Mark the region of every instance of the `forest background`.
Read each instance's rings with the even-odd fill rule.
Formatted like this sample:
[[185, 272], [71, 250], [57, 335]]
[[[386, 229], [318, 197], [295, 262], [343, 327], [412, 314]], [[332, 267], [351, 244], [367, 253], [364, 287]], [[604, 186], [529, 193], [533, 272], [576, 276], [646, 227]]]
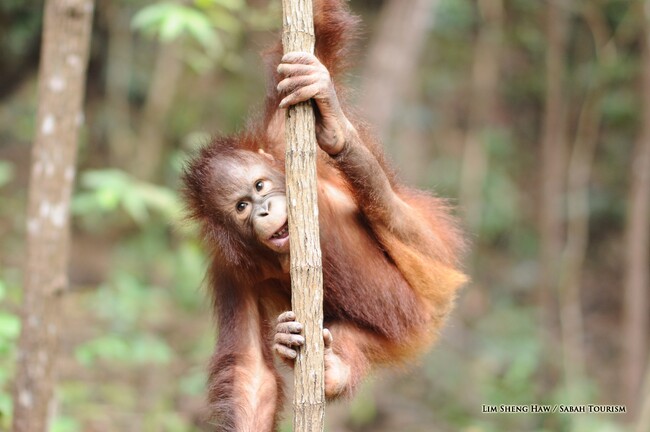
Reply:
[[[465, 265], [472, 279], [458, 299], [457, 309], [435, 350], [411, 369], [378, 374], [352, 402], [330, 406], [326, 415], [329, 431], [649, 431], [650, 427], [649, 317], [650, 87], [650, 4], [641, 0], [353, 0], [350, 7], [364, 18], [365, 28], [349, 80], [357, 106], [374, 125], [403, 179], [453, 200], [473, 243]], [[202, 421], [207, 362], [214, 344], [215, 331], [203, 285], [206, 262], [195, 227], [184, 222], [177, 181], [188, 156], [215, 135], [243, 129], [245, 116], [259, 106], [266, 88], [259, 52], [275, 39], [281, 20], [278, 0], [201, 0], [170, 2], [98, 0], [95, 8], [72, 211], [72, 239], [68, 288], [62, 295], [58, 317], [61, 329], [53, 431], [209, 431]], [[36, 129], [37, 81], [44, 3], [37, 0], [3, 0], [0, 4], [0, 398], [0, 431], [11, 424], [25, 262], [30, 152]], [[625, 414], [488, 414], [482, 406], [503, 404], [624, 404]]]

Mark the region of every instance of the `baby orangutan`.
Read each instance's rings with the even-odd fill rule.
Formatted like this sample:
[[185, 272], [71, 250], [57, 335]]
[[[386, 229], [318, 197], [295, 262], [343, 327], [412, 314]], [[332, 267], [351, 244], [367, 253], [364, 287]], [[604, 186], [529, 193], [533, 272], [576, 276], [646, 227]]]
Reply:
[[283, 400], [282, 384], [273, 359], [273, 353], [291, 367], [303, 340], [301, 324], [290, 310], [289, 243], [284, 176], [284, 133], [285, 107], [312, 99], [316, 115], [317, 142], [321, 150], [318, 162], [318, 204], [324, 279], [324, 332], [325, 395], [329, 400], [351, 395], [373, 366], [400, 364], [429, 349], [452, 306], [456, 291], [466, 281], [457, 261], [465, 243], [444, 201], [400, 184], [387, 165], [381, 149], [366, 128], [341, 104], [338, 80], [358, 24], [341, 0], [314, 0], [316, 55], [295, 52], [282, 56], [279, 45], [267, 55], [271, 80], [263, 119], [236, 136], [217, 138], [190, 163], [184, 176], [186, 198], [193, 217], [200, 222], [211, 255], [210, 284], [220, 334], [210, 368], [209, 403], [218, 431], [274, 431]]

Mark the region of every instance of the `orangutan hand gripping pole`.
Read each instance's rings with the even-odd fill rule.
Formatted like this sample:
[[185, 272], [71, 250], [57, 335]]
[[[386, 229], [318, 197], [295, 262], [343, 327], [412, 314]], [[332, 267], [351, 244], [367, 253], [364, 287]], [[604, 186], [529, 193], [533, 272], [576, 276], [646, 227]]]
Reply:
[[324, 279], [324, 332], [325, 393], [328, 400], [351, 395], [373, 366], [403, 363], [428, 349], [451, 308], [456, 290], [466, 280], [457, 264], [464, 242], [444, 201], [399, 184], [383, 159], [383, 153], [362, 123], [351, 116], [340, 101], [339, 79], [358, 21], [349, 13], [342, 0], [314, 0], [316, 55], [295, 52], [282, 56], [279, 45], [266, 56], [271, 71], [264, 118], [236, 136], [217, 138], [190, 163], [184, 175], [186, 197], [194, 218], [199, 221], [212, 256], [210, 283], [220, 333], [210, 368], [209, 404], [218, 431], [274, 431], [283, 400], [282, 383], [273, 360], [273, 352], [286, 364], [292, 367], [297, 348], [303, 344], [302, 327], [291, 310], [288, 265], [289, 242], [284, 184], [284, 108], [306, 100], [314, 100], [318, 145], [323, 151], [318, 160], [319, 217]]

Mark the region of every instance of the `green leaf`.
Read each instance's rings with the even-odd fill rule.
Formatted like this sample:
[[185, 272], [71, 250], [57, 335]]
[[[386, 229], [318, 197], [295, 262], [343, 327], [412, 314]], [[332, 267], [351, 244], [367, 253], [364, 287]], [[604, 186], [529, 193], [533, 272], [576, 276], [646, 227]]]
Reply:
[[91, 189], [108, 188], [119, 189], [123, 188], [129, 183], [129, 176], [121, 170], [113, 169], [107, 169], [103, 170], [93, 170], [85, 171], [81, 176], [81, 182], [84, 187]]
[[202, 14], [197, 11], [192, 11], [192, 13], [187, 15], [187, 29], [191, 37], [192, 37], [206, 49], [216, 52], [222, 52], [222, 45], [220, 40], [209, 19], [206, 15]]
[[18, 317], [14, 315], [0, 312], [0, 338], [4, 339], [13, 340], [17, 339], [20, 332], [20, 321]]
[[122, 203], [126, 212], [137, 222], [141, 224], [147, 221], [149, 215], [145, 204], [140, 194], [136, 191], [125, 193], [123, 198]]
[[136, 13], [132, 20], [131, 26], [136, 29], [145, 29], [160, 25], [165, 18], [174, 12], [175, 5], [168, 3], [157, 3], [145, 7]]
[[186, 21], [183, 14], [178, 13], [175, 13], [167, 15], [161, 24], [160, 29], [160, 37], [161, 41], [166, 42], [172, 41], [178, 37], [182, 33], [184, 28], [186, 25]]
[[226, 13], [214, 24], [206, 13], [191, 7], [178, 4], [161, 3], [146, 7], [137, 13], [132, 22], [132, 27], [159, 34], [161, 41], [168, 42], [178, 38], [185, 32], [208, 50], [217, 50], [220, 46], [218, 35], [214, 29], [214, 25], [220, 28], [238, 28], [238, 22]]
[[111, 212], [121, 208], [139, 224], [145, 223], [150, 217], [148, 209], [162, 214], [167, 218], [176, 218], [180, 214], [181, 205], [175, 192], [170, 189], [150, 183], [140, 181], [119, 170], [97, 170], [82, 173], [81, 184], [90, 191], [77, 193], [73, 200], [73, 210], [75, 214], [84, 215], [92, 214], [93, 212], [104, 213]]
[[96, 192], [97, 203], [100, 207], [107, 210], [113, 210], [118, 206], [120, 199], [119, 195], [119, 191], [114, 189], [101, 189]]
[[171, 217], [176, 217], [180, 212], [182, 207], [176, 194], [172, 190], [156, 186], [152, 184], [142, 183], [138, 187], [136, 192], [146, 205], [153, 210], [158, 211]]

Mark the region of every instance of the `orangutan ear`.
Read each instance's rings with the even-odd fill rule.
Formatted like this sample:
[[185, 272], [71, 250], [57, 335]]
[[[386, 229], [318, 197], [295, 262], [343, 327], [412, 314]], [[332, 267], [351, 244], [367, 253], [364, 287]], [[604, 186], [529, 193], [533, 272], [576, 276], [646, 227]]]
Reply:
[[272, 154], [267, 153], [262, 149], [258, 149], [258, 153], [264, 157], [268, 160], [270, 164], [274, 165], [275, 163], [275, 159]]

